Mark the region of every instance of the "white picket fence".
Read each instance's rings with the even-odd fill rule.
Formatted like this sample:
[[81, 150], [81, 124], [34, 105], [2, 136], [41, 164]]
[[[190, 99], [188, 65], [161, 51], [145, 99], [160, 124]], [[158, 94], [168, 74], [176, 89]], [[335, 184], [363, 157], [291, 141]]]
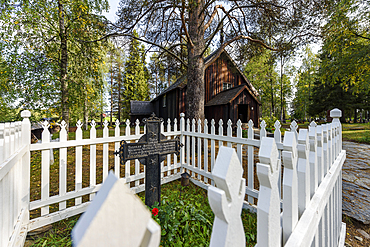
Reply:
[[[257, 212], [258, 222], [258, 234], [257, 238], [259, 246], [274, 246], [281, 241], [288, 246], [304, 246], [308, 245], [321, 246], [338, 246], [339, 238], [343, 238], [343, 229], [341, 221], [341, 168], [346, 156], [341, 144], [341, 128], [338, 110], [333, 110], [333, 123], [315, 127], [316, 123], [311, 123], [309, 131], [303, 130], [297, 131], [297, 125], [294, 121], [290, 127], [292, 133], [286, 132], [283, 144], [281, 141], [280, 122], [275, 123], [274, 139], [266, 138], [265, 122], [261, 122], [260, 139], [254, 139], [253, 121], [248, 122], [248, 138], [242, 138], [242, 124], [239, 120], [236, 125], [236, 136], [233, 136], [232, 122], [228, 120], [225, 134], [222, 120], [219, 121], [217, 130], [215, 121], [207, 122], [185, 120], [185, 115], [181, 114], [179, 127], [176, 118], [171, 125], [170, 120], [162, 124], [162, 133], [170, 139], [179, 136], [181, 142], [185, 144], [179, 155], [168, 155], [166, 160], [161, 164], [162, 174], [162, 184], [178, 179], [183, 171], [188, 171], [191, 175], [191, 180], [197, 185], [207, 189], [213, 182], [211, 173], [220, 146], [225, 145], [236, 149], [237, 155], [243, 166], [247, 182], [245, 207]], [[139, 121], [135, 121], [135, 131], [131, 133], [130, 122], [126, 121], [125, 134], [121, 136], [120, 123], [116, 121], [115, 136], [109, 136], [108, 122], [104, 122], [103, 138], [96, 138], [95, 122], [91, 122], [90, 139], [82, 139], [82, 123], [78, 121], [75, 140], [67, 140], [66, 124], [62, 121], [59, 142], [50, 142], [50, 135], [47, 121], [43, 126], [42, 143], [30, 144], [30, 112], [22, 111], [23, 123], [0, 123], [0, 246], [22, 245], [27, 232], [83, 212], [91, 202], [82, 202], [82, 196], [89, 195], [89, 200], [93, 200], [95, 193], [101, 188], [101, 183], [97, 184], [97, 145], [102, 144], [102, 158], [103, 182], [108, 175], [109, 163], [114, 163], [114, 172], [117, 177], [124, 179], [136, 193], [144, 190], [145, 167], [141, 165], [138, 160], [126, 162], [124, 168], [120, 167], [119, 157], [112, 158], [113, 151], [109, 149], [109, 144], [114, 142], [114, 149], [118, 150], [120, 141], [137, 141], [141, 137]], [[41, 200], [30, 201], [30, 156], [32, 151], [41, 151]], [[50, 196], [50, 148], [59, 151], [59, 191], [57, 195]], [[89, 168], [90, 178], [88, 187], [82, 187], [83, 152], [89, 152], [90, 161]], [[67, 192], [67, 166], [75, 165], [75, 189]], [[74, 149], [75, 155], [75, 164], [67, 164], [67, 148]], [[41, 209], [41, 217], [30, 219], [28, 211]], [[255, 172], [255, 152], [259, 149], [259, 163]], [[49, 212], [52, 204], [59, 204], [59, 211]], [[258, 174], [260, 192], [253, 179]], [[66, 201], [74, 198], [74, 205], [67, 207]], [[89, 150], [82, 151], [85, 145]], [[281, 208], [283, 212], [280, 217]]]

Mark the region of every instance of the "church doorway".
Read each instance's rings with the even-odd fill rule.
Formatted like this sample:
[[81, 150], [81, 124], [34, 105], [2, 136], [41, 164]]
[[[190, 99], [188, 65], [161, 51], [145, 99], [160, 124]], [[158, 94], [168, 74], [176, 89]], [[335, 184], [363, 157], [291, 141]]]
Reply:
[[247, 104], [238, 104], [238, 119], [240, 119], [242, 123], [246, 123], [248, 122], [250, 118], [249, 105]]

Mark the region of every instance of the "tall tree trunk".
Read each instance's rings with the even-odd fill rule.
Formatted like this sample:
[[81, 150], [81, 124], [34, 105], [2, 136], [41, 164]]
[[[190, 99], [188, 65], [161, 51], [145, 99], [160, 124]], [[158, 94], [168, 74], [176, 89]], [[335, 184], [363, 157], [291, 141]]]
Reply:
[[201, 54], [205, 47], [204, 36], [204, 28], [202, 24], [202, 20], [204, 19], [204, 12], [202, 12], [204, 5], [204, 0], [197, 0], [192, 7], [189, 12], [189, 23], [188, 30], [190, 38], [194, 45], [193, 47], [188, 41], [188, 58], [187, 81], [188, 79], [187, 88], [187, 102], [188, 106], [187, 111], [188, 117], [191, 119], [199, 119], [204, 120], [204, 95], [205, 91], [204, 86], [204, 78], [205, 68], [203, 56]]
[[67, 39], [64, 20], [64, 18], [63, 5], [60, 0], [58, 0], [58, 4], [59, 24], [59, 34], [61, 42], [60, 45], [61, 58], [60, 59], [60, 70], [61, 96], [62, 118], [66, 123], [67, 125], [67, 132], [69, 129], [69, 115], [68, 96], [68, 92], [67, 69], [68, 60]]

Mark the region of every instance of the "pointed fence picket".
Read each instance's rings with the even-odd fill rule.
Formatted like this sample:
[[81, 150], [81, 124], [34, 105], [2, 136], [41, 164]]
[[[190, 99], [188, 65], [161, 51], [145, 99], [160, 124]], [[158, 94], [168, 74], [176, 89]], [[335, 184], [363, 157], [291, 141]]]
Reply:
[[[259, 191], [258, 203], [262, 200], [266, 203], [258, 204], [257, 219], [257, 246], [307, 246], [344, 246], [345, 232], [345, 225], [341, 220], [342, 206], [342, 192], [341, 187], [342, 179], [341, 170], [346, 154], [341, 145], [341, 130], [339, 121], [340, 113], [339, 109], [333, 109], [330, 114], [334, 119], [332, 123], [318, 126], [313, 122], [309, 125], [309, 130], [301, 130], [297, 134], [295, 127], [291, 128], [291, 132], [286, 132], [283, 145], [284, 149], [282, 153], [284, 163], [283, 180], [283, 208], [281, 216], [282, 228], [282, 243], [279, 234], [274, 235], [274, 231], [278, 231], [281, 221], [276, 219], [276, 210], [280, 210], [280, 202], [277, 191], [264, 189]], [[268, 160], [270, 166], [265, 166], [265, 170], [257, 170], [261, 186], [267, 182], [262, 181], [262, 176], [269, 176], [267, 184], [274, 188], [276, 181], [273, 175], [276, 171], [274, 167], [279, 166], [276, 156], [277, 150], [268, 155], [260, 149], [260, 161]], [[262, 139], [261, 145], [265, 147], [271, 146], [270, 141], [277, 142], [271, 138]], [[295, 142], [298, 134], [298, 143]], [[297, 165], [297, 171], [294, 170]]]
[[[341, 177], [340, 168], [345, 158], [341, 145], [341, 126], [338, 119], [339, 113], [335, 111], [333, 123], [317, 126], [313, 121], [308, 130], [303, 129], [298, 132], [298, 125], [294, 120], [290, 126], [290, 132], [285, 133], [284, 143], [282, 143], [280, 122], [276, 121], [274, 125], [274, 137], [265, 145], [263, 140], [267, 140], [266, 123], [262, 120], [260, 132], [255, 131], [253, 120], [248, 121], [247, 139], [242, 137], [243, 132], [241, 120], [235, 123], [227, 121], [225, 127], [222, 119], [218, 122], [216, 131], [216, 121], [185, 119], [185, 114], [180, 114], [179, 127], [176, 119], [166, 121], [166, 127], [162, 121], [161, 130], [167, 139], [179, 137], [184, 146], [180, 151], [179, 157], [175, 155], [167, 155], [165, 161], [161, 163], [162, 172], [161, 177], [163, 184], [179, 178], [184, 171], [191, 173], [191, 182], [205, 189], [214, 184], [212, 173], [217, 152], [222, 145], [236, 148], [237, 156], [243, 167], [245, 177], [248, 181], [245, 190], [244, 207], [258, 212], [258, 205], [264, 201], [269, 202], [258, 216], [271, 223], [268, 227], [282, 227], [281, 234], [277, 234], [280, 230], [267, 229], [264, 225], [258, 226], [259, 232], [273, 233], [266, 237], [259, 236], [257, 240], [263, 239], [272, 244], [279, 242], [288, 246], [304, 246], [299, 238], [298, 231], [307, 232], [307, 224], [314, 229], [303, 238], [314, 245], [336, 246], [336, 241], [342, 238], [341, 213]], [[23, 236], [19, 229], [26, 227], [29, 231], [80, 213], [84, 211], [102, 185], [96, 183], [97, 169], [97, 144], [103, 144], [102, 154], [103, 182], [107, 176], [109, 167], [113, 167], [116, 176], [125, 180], [136, 193], [144, 190], [145, 166], [140, 165], [139, 161], [127, 161], [122, 168], [118, 156], [109, 160], [109, 143], [114, 144], [115, 151], [119, 149], [120, 141], [137, 142], [141, 136], [139, 120], [132, 124], [134, 130], [131, 134], [131, 124], [129, 120], [123, 123], [124, 135], [121, 136], [120, 122], [116, 121], [114, 136], [109, 136], [108, 122], [104, 122], [103, 137], [96, 138], [96, 123], [91, 121], [90, 138], [82, 139], [82, 122], [77, 122], [76, 140], [67, 140], [66, 124], [62, 121], [59, 141], [51, 142], [47, 121], [43, 125], [42, 143], [30, 144], [30, 131], [29, 114], [25, 111], [23, 123], [0, 123], [0, 207], [0, 235], [22, 240]], [[30, 151], [41, 151], [41, 200], [29, 202]], [[50, 148], [59, 153], [59, 193], [50, 197]], [[82, 187], [82, 161], [86, 151], [90, 158], [90, 179], [88, 187]], [[75, 166], [75, 189], [67, 192], [67, 165]], [[67, 164], [67, 148], [75, 149], [75, 164]], [[41, 209], [41, 216], [29, 221], [29, 210]], [[254, 177], [257, 173], [259, 178], [260, 187], [269, 188], [262, 192], [255, 189]], [[260, 152], [259, 162], [262, 166], [255, 171], [255, 150]], [[274, 166], [273, 180], [278, 186], [271, 186], [268, 170]], [[59, 204], [59, 211], [50, 213], [48, 207], [53, 204]], [[67, 207], [66, 200], [75, 199], [75, 205]], [[6, 245], [9, 241], [0, 237], [0, 246]], [[89, 202], [82, 202], [83, 195], [89, 195]], [[268, 189], [271, 193], [268, 199], [262, 199]], [[313, 215], [312, 207], [316, 209], [320, 216]], [[15, 222], [15, 218], [23, 217], [19, 224]], [[19, 231], [15, 233], [11, 230], [16, 226]], [[271, 220], [271, 211], [276, 213]], [[264, 176], [257, 172], [264, 170]], [[22, 186], [16, 185], [21, 180]], [[277, 235], [280, 240], [274, 240]], [[115, 163], [110, 165], [110, 160]], [[263, 246], [262, 242], [257, 244]]]
[[22, 122], [0, 123], [0, 246], [22, 246], [25, 240], [27, 233], [27, 228], [29, 220], [29, 186], [30, 176], [29, 172], [30, 160], [29, 144], [31, 140], [31, 127], [29, 119], [30, 115], [30, 111], [23, 111], [20, 115], [24, 118]]

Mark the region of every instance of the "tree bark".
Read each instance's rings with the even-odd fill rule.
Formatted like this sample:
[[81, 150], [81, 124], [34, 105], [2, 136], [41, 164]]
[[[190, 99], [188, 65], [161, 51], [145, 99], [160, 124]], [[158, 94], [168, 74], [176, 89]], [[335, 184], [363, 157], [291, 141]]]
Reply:
[[60, 0], [58, 0], [59, 27], [59, 34], [61, 42], [60, 45], [60, 72], [61, 94], [61, 101], [62, 115], [62, 119], [66, 122], [67, 126], [67, 132], [69, 129], [69, 116], [68, 93], [68, 88], [67, 71], [68, 59], [67, 40], [65, 24], [64, 19], [64, 14], [63, 5]]
[[191, 119], [200, 119], [203, 121], [205, 117], [204, 112], [204, 76], [205, 70], [204, 59], [202, 56], [202, 52], [205, 48], [204, 33], [204, 26], [202, 25], [202, 21], [204, 18], [204, 12], [202, 12], [204, 5], [204, 0], [197, 0], [192, 6], [189, 11], [189, 36], [192, 42], [188, 42], [188, 58], [187, 81], [188, 79], [187, 88], [187, 102], [188, 106], [187, 111], [188, 117]]

